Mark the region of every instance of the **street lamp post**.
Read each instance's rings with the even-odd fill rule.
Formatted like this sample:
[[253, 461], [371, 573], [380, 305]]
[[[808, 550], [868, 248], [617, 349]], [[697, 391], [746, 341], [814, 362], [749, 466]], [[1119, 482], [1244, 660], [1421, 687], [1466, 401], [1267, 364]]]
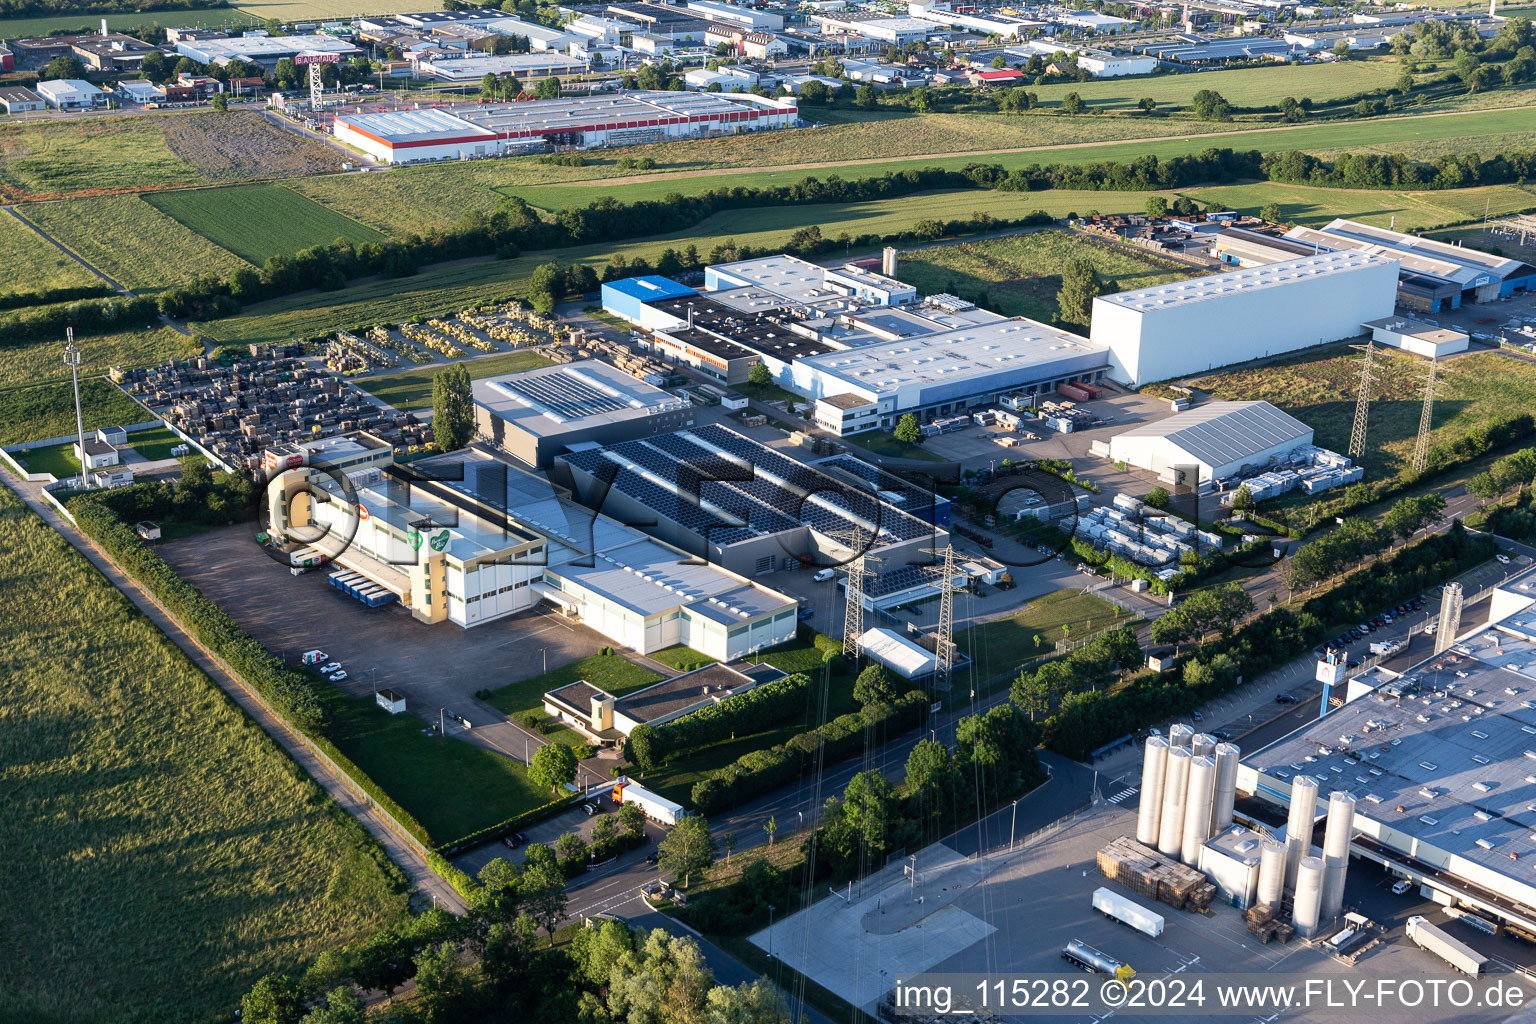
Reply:
[[773, 915], [776, 907], [770, 904], [769, 909], [768, 951], [769, 959], [773, 958], [772, 945], [772, 931]]

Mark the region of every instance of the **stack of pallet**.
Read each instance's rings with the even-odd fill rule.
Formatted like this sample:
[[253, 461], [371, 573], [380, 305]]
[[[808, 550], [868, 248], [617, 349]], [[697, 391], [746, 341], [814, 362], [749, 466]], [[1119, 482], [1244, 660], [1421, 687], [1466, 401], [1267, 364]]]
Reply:
[[1293, 934], [1293, 926], [1275, 918], [1274, 908], [1268, 904], [1256, 904], [1245, 912], [1244, 918], [1247, 929], [1265, 944], [1277, 939], [1283, 943], [1288, 942]]
[[1103, 874], [1136, 894], [1161, 901], [1175, 908], [1201, 912], [1208, 909], [1215, 894], [1215, 887], [1201, 873], [1127, 837], [1120, 837], [1099, 851], [1097, 859], [1099, 869]]

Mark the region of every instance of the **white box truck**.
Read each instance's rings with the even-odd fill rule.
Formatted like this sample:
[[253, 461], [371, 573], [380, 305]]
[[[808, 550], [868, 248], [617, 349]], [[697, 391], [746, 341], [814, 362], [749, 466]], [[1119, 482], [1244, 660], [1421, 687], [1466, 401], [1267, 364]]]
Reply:
[[1151, 937], [1157, 937], [1162, 934], [1164, 927], [1164, 919], [1159, 915], [1103, 887], [1094, 890], [1092, 897], [1092, 906], [1106, 916], [1119, 921]]
[[1374, 655], [1394, 655], [1400, 652], [1406, 645], [1403, 640], [1387, 640], [1369, 644], [1370, 653]]
[[1485, 957], [1420, 916], [1413, 916], [1408, 919], [1406, 929], [1408, 937], [1418, 946], [1439, 956], [1456, 969], [1472, 976], [1478, 976], [1487, 962]]

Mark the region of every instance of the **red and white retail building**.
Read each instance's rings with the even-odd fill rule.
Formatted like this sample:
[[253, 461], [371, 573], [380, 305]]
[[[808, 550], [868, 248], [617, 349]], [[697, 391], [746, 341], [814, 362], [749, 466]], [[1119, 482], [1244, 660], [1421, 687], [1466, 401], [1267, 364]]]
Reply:
[[740, 94], [715, 94], [637, 91], [534, 101], [471, 105], [336, 116], [333, 137], [390, 164], [497, 156], [543, 149], [545, 145], [589, 148], [650, 143], [676, 139], [714, 137], [756, 130], [793, 128], [800, 119], [794, 99]]

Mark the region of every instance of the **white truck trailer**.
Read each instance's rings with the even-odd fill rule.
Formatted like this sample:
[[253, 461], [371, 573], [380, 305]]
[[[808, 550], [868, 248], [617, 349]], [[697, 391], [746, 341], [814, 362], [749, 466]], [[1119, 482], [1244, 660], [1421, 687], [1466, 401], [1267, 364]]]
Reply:
[[1092, 897], [1092, 906], [1106, 916], [1119, 921], [1155, 939], [1162, 934], [1164, 927], [1164, 919], [1159, 915], [1103, 887], [1094, 890]]
[[1456, 969], [1472, 976], [1478, 976], [1488, 961], [1485, 957], [1420, 916], [1413, 916], [1408, 919], [1406, 929], [1408, 937], [1418, 946], [1439, 956]]

